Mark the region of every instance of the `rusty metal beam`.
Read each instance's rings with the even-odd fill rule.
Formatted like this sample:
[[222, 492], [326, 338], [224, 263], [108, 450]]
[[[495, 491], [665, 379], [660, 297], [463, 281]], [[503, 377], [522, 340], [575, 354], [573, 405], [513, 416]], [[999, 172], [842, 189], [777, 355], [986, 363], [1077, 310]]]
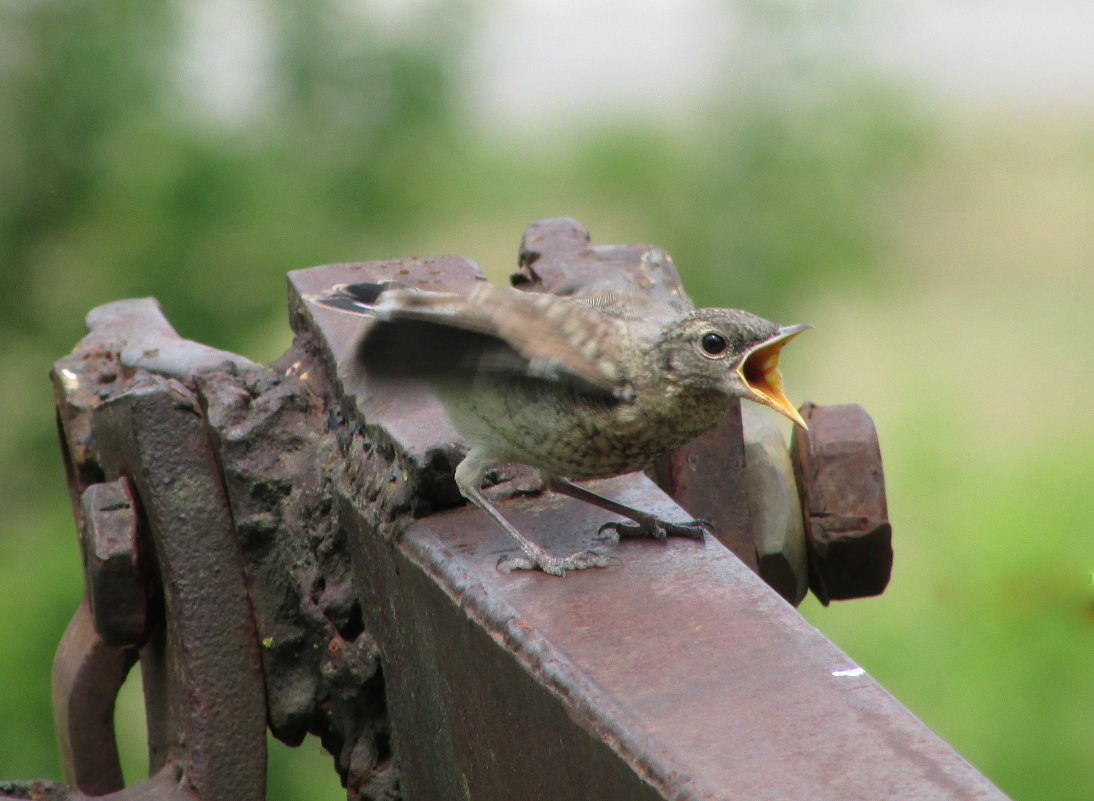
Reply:
[[[345, 481], [338, 483], [338, 510], [347, 532], [366, 626], [381, 644], [395, 756], [401, 766], [404, 799], [472, 798], [725, 799], [871, 799], [888, 798], [1001, 800], [1006, 797], [788, 605], [718, 540], [597, 544], [617, 557], [616, 566], [557, 578], [538, 573], [500, 573], [495, 565], [514, 544], [478, 510], [462, 507], [425, 515], [408, 526], [404, 518], [384, 517], [362, 500], [379, 496], [356, 485], [351, 464]], [[439, 455], [448, 461], [453, 447], [447, 425], [435, 423], [436, 406], [422, 387], [374, 388], [352, 385], [346, 373], [335, 384], [364, 394], [340, 401], [363, 413], [361, 437], [347, 453], [368, 460], [383, 452], [395, 459], [387, 490], [412, 496], [430, 481]], [[354, 334], [329, 312], [306, 301], [304, 296], [339, 282], [385, 280], [394, 266], [362, 264], [327, 266], [290, 274], [292, 316], [298, 334], [313, 337], [331, 367], [342, 364]], [[559, 554], [590, 546], [609, 514], [562, 497], [518, 495], [500, 500], [505, 516], [536, 540]], [[667, 516], [690, 517], [641, 473], [590, 484], [623, 502]], [[474, 279], [457, 263], [452, 277], [442, 268], [430, 278], [433, 285]], [[430, 422], [422, 428], [400, 417], [406, 408]]]
[[[403, 767], [406, 799], [473, 798], [730, 799], [1001, 799], [1005, 797], [717, 541], [625, 542], [616, 550], [620, 566], [559, 579], [539, 574], [501, 574], [495, 567], [499, 555], [513, 546], [475, 510], [456, 510], [421, 519], [406, 533], [395, 553], [368, 529], [351, 527], [360, 582], [377, 589], [386, 606], [365, 605], [384, 646], [395, 751]], [[573, 547], [574, 531], [594, 532], [608, 517], [563, 499], [510, 502], [505, 512], [526, 532], [561, 551]], [[598, 489], [647, 507], [659, 494], [644, 477], [629, 476], [600, 483]], [[681, 513], [663, 495], [655, 507], [663, 514]], [[344, 499], [343, 514], [354, 520], [353, 504]]]

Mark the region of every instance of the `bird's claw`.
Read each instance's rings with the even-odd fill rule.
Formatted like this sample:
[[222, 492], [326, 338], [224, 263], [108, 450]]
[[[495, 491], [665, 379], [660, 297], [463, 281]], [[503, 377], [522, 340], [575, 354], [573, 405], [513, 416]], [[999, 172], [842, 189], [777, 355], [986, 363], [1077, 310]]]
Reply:
[[617, 539], [643, 537], [656, 539], [660, 541], [666, 540], [668, 536], [679, 536], [702, 540], [707, 529], [711, 528], [711, 524], [704, 520], [694, 520], [683, 522], [670, 522], [651, 516], [632, 523], [627, 523], [620, 521], [611, 521], [602, 525], [598, 531], [599, 535], [608, 530], [613, 530]]
[[540, 570], [548, 574], [563, 577], [568, 570], [578, 570], [607, 567], [614, 561], [612, 557], [591, 549], [574, 553], [566, 557], [559, 557], [546, 554], [538, 554], [534, 556], [525, 553], [513, 554], [504, 554], [498, 559], [497, 568], [507, 573], [513, 570]]

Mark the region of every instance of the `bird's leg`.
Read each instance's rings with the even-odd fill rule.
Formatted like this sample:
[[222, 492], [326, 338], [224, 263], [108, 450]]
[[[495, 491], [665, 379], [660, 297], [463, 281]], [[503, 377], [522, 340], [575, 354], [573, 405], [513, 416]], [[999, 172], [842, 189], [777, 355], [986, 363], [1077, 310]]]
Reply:
[[554, 556], [525, 536], [503, 516], [491, 500], [485, 496], [480, 487], [486, 469], [494, 463], [474, 447], [455, 469], [455, 480], [462, 495], [489, 515], [493, 521], [514, 539], [524, 552], [524, 556], [503, 556], [498, 563], [499, 568], [504, 566], [506, 570], [519, 569], [539, 569], [551, 575], [563, 576], [567, 570], [576, 570], [609, 566], [611, 558], [593, 550], [580, 551], [565, 557]]
[[635, 521], [635, 526], [615, 521], [604, 524], [600, 530], [613, 529], [621, 537], [650, 537], [663, 541], [668, 536], [684, 536], [701, 540], [710, 523], [700, 520], [695, 520], [684, 522], [671, 522], [605, 497], [565, 478], [550, 476], [546, 478], [548, 487], [554, 491], [591, 504]]

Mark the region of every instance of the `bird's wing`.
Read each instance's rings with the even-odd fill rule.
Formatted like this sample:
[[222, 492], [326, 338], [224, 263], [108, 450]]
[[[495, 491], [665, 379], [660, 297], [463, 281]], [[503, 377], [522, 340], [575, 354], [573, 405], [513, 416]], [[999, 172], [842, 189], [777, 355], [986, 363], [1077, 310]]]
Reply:
[[610, 355], [625, 332], [620, 321], [594, 307], [552, 295], [496, 289], [483, 282], [466, 295], [423, 291], [375, 284], [342, 285], [318, 300], [331, 306], [377, 318], [364, 332], [355, 352], [356, 361], [369, 375], [469, 381], [480, 374], [536, 379], [568, 386], [584, 394], [615, 399], [626, 397], [629, 389], [621, 367]]

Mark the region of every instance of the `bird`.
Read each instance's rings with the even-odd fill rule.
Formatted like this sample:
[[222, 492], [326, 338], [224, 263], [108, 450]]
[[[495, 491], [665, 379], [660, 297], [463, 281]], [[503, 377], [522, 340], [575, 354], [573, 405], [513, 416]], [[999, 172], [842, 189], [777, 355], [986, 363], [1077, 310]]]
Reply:
[[784, 393], [778, 362], [783, 347], [811, 324], [781, 326], [741, 309], [680, 307], [651, 300], [639, 291], [606, 291], [572, 297], [497, 288], [483, 281], [464, 293], [431, 291], [388, 282], [339, 284], [311, 298], [321, 304], [369, 318], [349, 355], [349, 370], [372, 381], [413, 378], [426, 380], [469, 449], [453, 473], [461, 496], [481, 509], [520, 546], [521, 554], [503, 555], [497, 564], [502, 570], [535, 569], [560, 577], [568, 571], [608, 566], [613, 559], [593, 548], [562, 556], [551, 554], [508, 521], [481, 488], [488, 471], [501, 464], [524, 464], [538, 471], [546, 489], [586, 502], [634, 521], [604, 524], [621, 537], [704, 537], [705, 521], [671, 522], [593, 492], [574, 481], [609, 477], [646, 468], [660, 457], [716, 425], [734, 399], [745, 399], [770, 407], [805, 429], [805, 422]]

